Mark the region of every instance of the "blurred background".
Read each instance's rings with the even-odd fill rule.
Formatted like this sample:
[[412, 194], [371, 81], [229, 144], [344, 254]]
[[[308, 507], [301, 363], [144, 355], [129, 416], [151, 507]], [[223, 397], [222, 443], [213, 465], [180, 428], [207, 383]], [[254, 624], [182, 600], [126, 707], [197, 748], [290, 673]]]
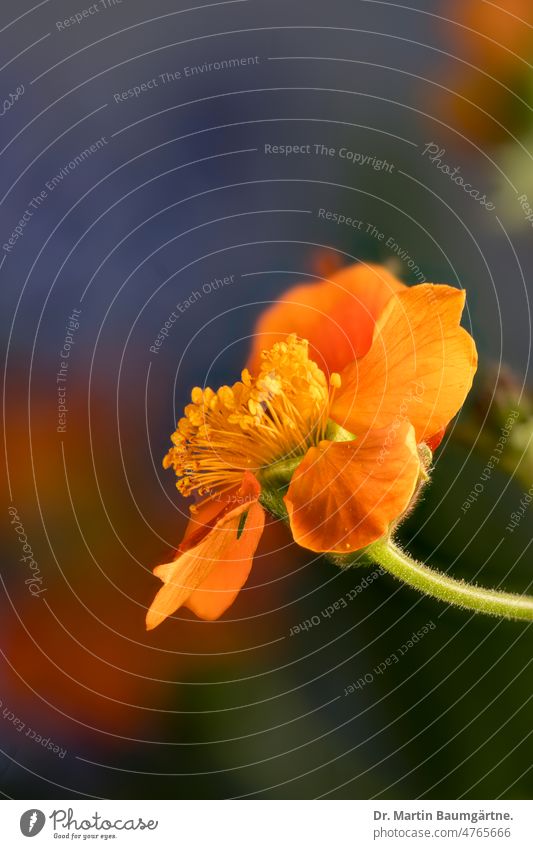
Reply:
[[[0, 13], [1, 67], [0, 178], [4, 457], [0, 669], [0, 789], [14, 798], [523, 798], [532, 794], [531, 630], [526, 624], [502, 622], [446, 608], [380, 575], [361, 590], [364, 570], [341, 571], [291, 544], [284, 527], [268, 526], [244, 592], [220, 621], [206, 624], [184, 610], [147, 635], [144, 614], [159, 584], [150, 571], [176, 548], [186, 524], [186, 506], [160, 462], [192, 385], [232, 382], [244, 364], [255, 319], [288, 286], [355, 261], [384, 262], [408, 283], [443, 282], [467, 289], [466, 325], [477, 341], [482, 365], [470, 400], [437, 452], [432, 484], [401, 534], [412, 553], [457, 576], [523, 593], [532, 584], [531, 508], [522, 506], [533, 482], [529, 377], [533, 251], [533, 16], [530, 2], [414, 0], [408, 5], [380, 0], [233, 0], [194, 5], [180, 0], [100, 0], [96, 2], [4, 0]], [[485, 465], [502, 438], [510, 414], [515, 423], [502, 444], [502, 462], [488, 476]], [[309, 145], [309, 153], [287, 155], [271, 151], [274, 145]], [[357, 228], [323, 218], [321, 209], [356, 219]], [[418, 631], [424, 632], [395, 664], [386, 663]], [[350, 594], [355, 598], [329, 616], [322, 612]], [[291, 629], [310, 619], [313, 626], [291, 635]], [[179, 319], [159, 335], [175, 309]]]

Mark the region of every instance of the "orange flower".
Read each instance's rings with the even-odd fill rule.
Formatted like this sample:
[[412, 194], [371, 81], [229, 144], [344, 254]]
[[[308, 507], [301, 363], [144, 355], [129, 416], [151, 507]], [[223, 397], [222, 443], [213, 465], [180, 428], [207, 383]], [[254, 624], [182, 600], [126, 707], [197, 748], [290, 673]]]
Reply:
[[388, 534], [408, 508], [424, 472], [417, 446], [433, 443], [462, 405], [476, 370], [475, 342], [459, 325], [465, 293], [450, 287], [427, 284], [407, 288], [382, 268], [358, 266], [341, 271], [330, 283], [295, 287], [261, 318], [251, 364], [255, 377], [245, 368], [241, 381], [217, 390], [195, 388], [163, 465], [174, 468], [181, 494], [205, 496], [174, 561], [154, 570], [164, 583], [148, 613], [147, 626], [152, 628], [184, 603], [202, 618], [218, 618], [231, 603], [247, 577], [264, 524], [264, 513], [259, 501], [271, 512], [288, 520], [295, 542], [316, 552], [355, 553]]

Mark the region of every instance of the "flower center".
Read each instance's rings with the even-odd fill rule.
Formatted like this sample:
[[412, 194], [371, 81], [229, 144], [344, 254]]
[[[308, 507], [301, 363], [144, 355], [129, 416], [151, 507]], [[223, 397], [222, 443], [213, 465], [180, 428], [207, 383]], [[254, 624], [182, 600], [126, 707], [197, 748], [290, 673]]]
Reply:
[[173, 446], [163, 460], [164, 468], [173, 467], [178, 477], [177, 488], [184, 495], [212, 496], [238, 485], [242, 478], [243, 471], [248, 470], [261, 477], [261, 471], [280, 461], [300, 457], [311, 447], [326, 437], [330, 405], [335, 389], [340, 386], [340, 376], [332, 373], [329, 384], [320, 368], [308, 356], [308, 341], [292, 335], [263, 353], [259, 374], [254, 379], [246, 368], [241, 375], [241, 380], [231, 386], [222, 386], [216, 393], [210, 388], [195, 387], [191, 394], [191, 404], [187, 405], [172, 438]]

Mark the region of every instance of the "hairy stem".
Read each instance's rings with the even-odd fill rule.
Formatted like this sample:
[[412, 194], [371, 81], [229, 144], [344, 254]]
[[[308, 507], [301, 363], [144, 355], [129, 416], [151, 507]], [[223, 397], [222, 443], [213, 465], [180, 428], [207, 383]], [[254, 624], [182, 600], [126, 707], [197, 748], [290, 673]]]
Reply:
[[453, 605], [490, 615], [511, 619], [533, 620], [533, 597], [513, 594], [476, 586], [463, 581], [454, 579], [415, 560], [401, 550], [392, 541], [384, 540], [372, 544], [366, 550], [366, 555], [373, 561], [394, 576], [408, 585], [428, 595]]

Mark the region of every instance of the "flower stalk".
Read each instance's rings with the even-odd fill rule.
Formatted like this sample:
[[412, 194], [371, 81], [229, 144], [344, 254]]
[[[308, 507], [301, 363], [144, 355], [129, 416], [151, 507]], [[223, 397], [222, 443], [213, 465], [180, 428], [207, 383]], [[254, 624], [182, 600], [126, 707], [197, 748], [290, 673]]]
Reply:
[[453, 605], [476, 612], [513, 620], [533, 620], [533, 597], [503, 592], [474, 585], [461, 580], [457, 580], [414, 559], [389, 540], [380, 540], [369, 546], [365, 553], [366, 557], [406, 584], [427, 595]]

